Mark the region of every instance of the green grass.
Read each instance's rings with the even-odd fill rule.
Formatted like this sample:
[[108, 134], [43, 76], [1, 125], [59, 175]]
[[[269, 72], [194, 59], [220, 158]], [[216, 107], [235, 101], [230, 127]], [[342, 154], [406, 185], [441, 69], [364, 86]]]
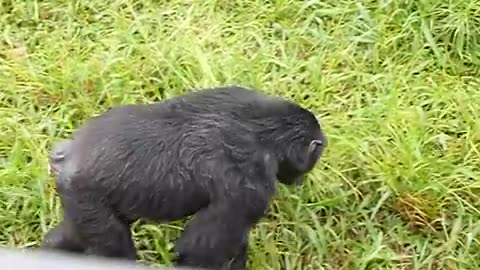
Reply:
[[[46, 156], [53, 142], [68, 135], [84, 120], [117, 104], [154, 101], [183, 93], [185, 89], [233, 84], [254, 87], [295, 100], [319, 115], [331, 145], [302, 188], [281, 188], [268, 216], [251, 232], [250, 269], [478, 269], [480, 252], [480, 0], [363, 1], [357, 0], [294, 1], [178, 0], [163, 1], [131, 0], [48, 1], [2, 0], [0, 7], [0, 245], [21, 248], [37, 244], [48, 229], [60, 220], [62, 213], [52, 180], [46, 173]], [[137, 224], [134, 228], [136, 243], [143, 262], [154, 264], [171, 264], [173, 242], [182, 230], [182, 221], [170, 224]]]

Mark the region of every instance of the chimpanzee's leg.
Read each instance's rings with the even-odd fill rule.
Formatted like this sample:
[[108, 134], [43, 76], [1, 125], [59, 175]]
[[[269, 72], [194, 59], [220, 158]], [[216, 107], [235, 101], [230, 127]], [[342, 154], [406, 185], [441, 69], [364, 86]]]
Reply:
[[225, 267], [226, 269], [237, 270], [242, 270], [246, 269], [246, 266], [248, 258], [248, 238], [239, 248], [237, 255], [226, 265], [229, 267]]
[[242, 204], [238, 204], [239, 202], [228, 201], [226, 202], [219, 202], [197, 213], [193, 219], [189, 222], [180, 238], [177, 240], [175, 248], [177, 257], [176, 262], [177, 266], [198, 267], [203, 267], [208, 269], [229, 270], [246, 270], [248, 235], [250, 229], [264, 213], [265, 205], [256, 205], [250, 201]]
[[101, 200], [96, 200], [89, 194], [83, 194], [65, 189], [61, 189], [60, 195], [64, 208], [65, 216], [68, 216], [74, 226], [76, 232], [86, 247], [86, 253], [99, 256], [121, 258], [132, 260], [136, 260], [136, 252], [131, 233], [129, 223], [121, 220], [107, 207], [102, 204]]
[[53, 228], [45, 235], [43, 240], [39, 248], [46, 249], [51, 249], [70, 252], [77, 253], [81, 253], [85, 251], [84, 247], [78, 238], [72, 225], [67, 219], [65, 219]]

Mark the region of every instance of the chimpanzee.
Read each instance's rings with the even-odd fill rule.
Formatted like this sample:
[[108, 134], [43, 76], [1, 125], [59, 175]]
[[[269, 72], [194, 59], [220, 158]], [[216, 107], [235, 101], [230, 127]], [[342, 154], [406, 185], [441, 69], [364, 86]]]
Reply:
[[72, 138], [57, 144], [50, 154], [49, 163], [51, 173], [57, 178], [57, 189], [64, 211], [64, 220], [44, 237], [43, 247], [132, 260], [137, 258], [129, 226], [138, 219], [166, 222], [194, 215], [175, 244], [176, 265], [200, 267], [211, 269], [246, 269], [248, 238], [249, 231], [267, 211], [277, 183], [301, 185], [304, 175], [313, 168], [327, 144], [327, 139], [315, 115], [291, 101], [261, 93], [257, 90], [234, 86], [204, 89], [151, 104], [117, 106], [90, 120], [72, 134]]

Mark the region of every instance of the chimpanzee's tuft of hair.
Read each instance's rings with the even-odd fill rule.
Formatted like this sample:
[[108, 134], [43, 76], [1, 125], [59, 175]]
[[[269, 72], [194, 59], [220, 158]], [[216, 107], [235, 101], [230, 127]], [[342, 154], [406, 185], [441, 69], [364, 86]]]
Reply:
[[65, 213], [63, 222], [45, 237], [43, 246], [103, 256], [136, 259], [136, 254], [129, 226], [138, 219], [166, 222], [194, 215], [176, 244], [177, 264], [183, 266], [194, 266], [212, 269], [246, 269], [248, 232], [267, 211], [277, 182], [288, 184], [301, 183], [302, 176], [313, 168], [327, 144], [326, 138], [315, 116], [307, 110], [290, 101], [266, 95], [254, 90], [240, 87], [226, 87], [201, 90], [153, 104], [120, 106], [90, 120], [74, 133], [71, 140], [65, 141], [55, 147], [50, 156], [50, 165], [57, 179], [57, 188]]

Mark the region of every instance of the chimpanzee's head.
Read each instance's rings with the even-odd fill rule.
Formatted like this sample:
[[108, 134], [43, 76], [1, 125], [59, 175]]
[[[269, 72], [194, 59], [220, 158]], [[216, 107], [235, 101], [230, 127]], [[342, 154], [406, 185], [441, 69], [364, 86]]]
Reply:
[[277, 176], [280, 182], [288, 185], [295, 184], [299, 185], [303, 183], [303, 179], [305, 174], [312, 170], [315, 165], [320, 158], [327, 145], [327, 138], [314, 115], [305, 110], [302, 118], [297, 121], [290, 122], [290, 128], [292, 132], [288, 132], [289, 135], [284, 138], [287, 140], [282, 140], [284, 145], [277, 145], [278, 149], [282, 149], [280, 155], [280, 159]]

